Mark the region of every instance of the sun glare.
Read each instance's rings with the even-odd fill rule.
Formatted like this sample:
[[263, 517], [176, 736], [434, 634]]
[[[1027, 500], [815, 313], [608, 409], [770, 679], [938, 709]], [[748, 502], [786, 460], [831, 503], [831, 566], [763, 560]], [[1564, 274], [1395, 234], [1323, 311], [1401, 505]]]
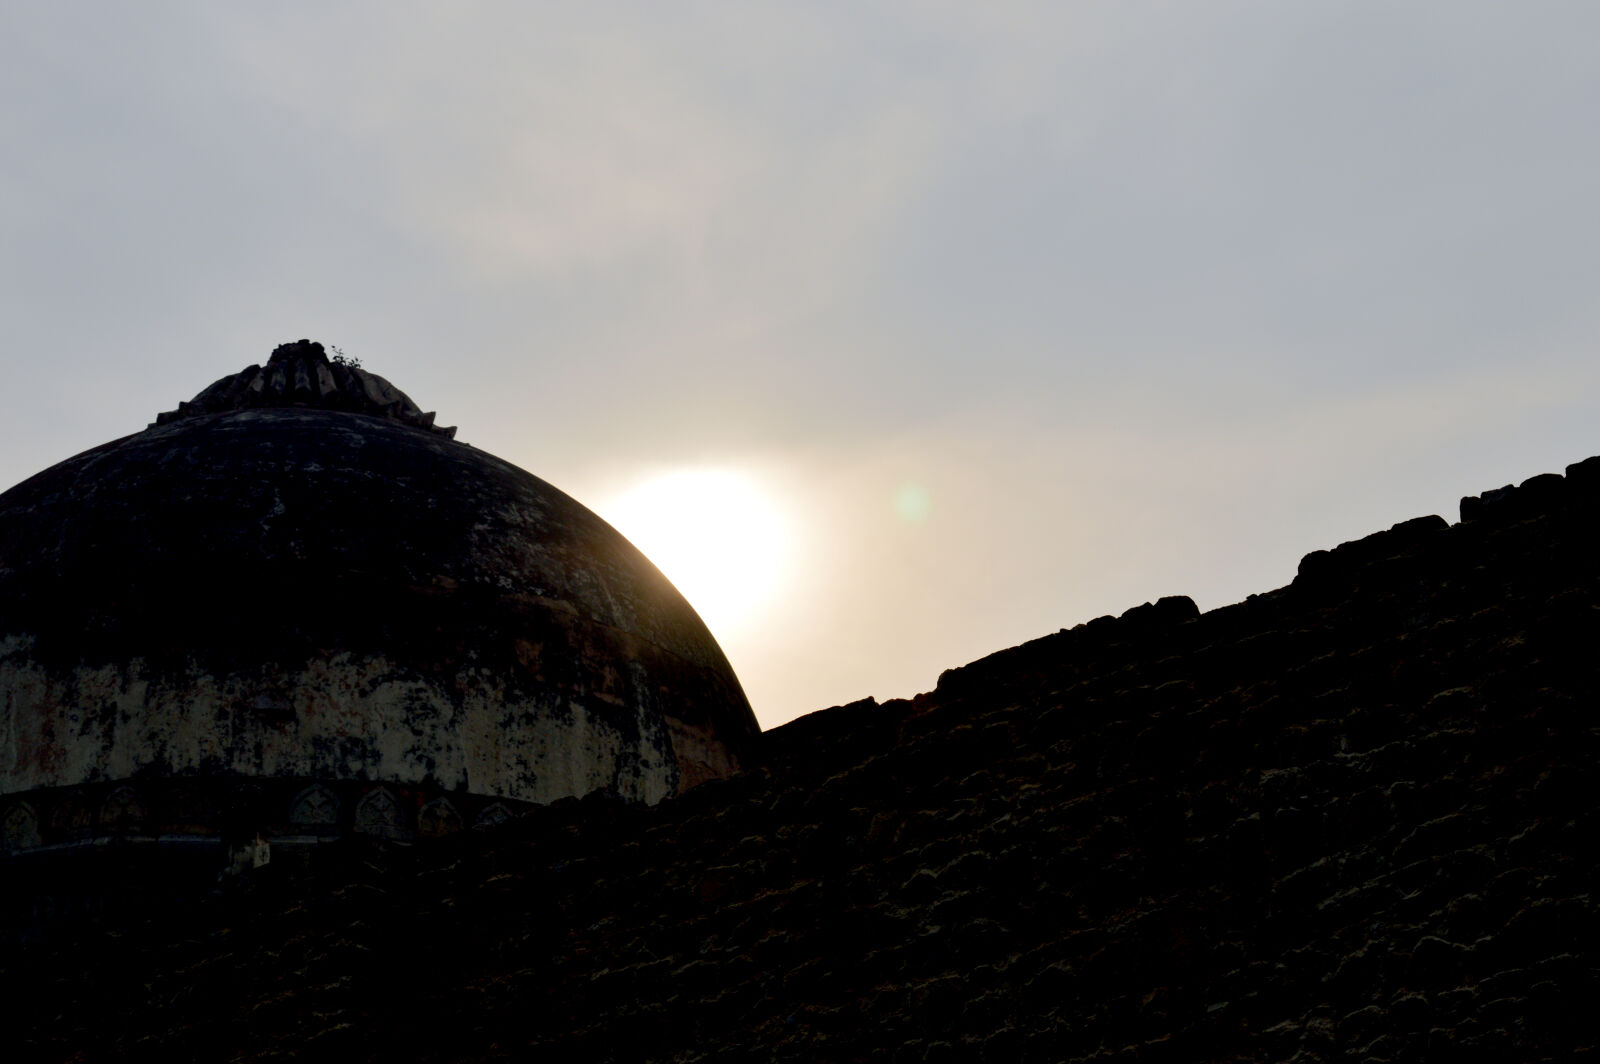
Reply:
[[777, 590], [787, 569], [790, 544], [789, 527], [769, 493], [749, 477], [726, 470], [680, 470], [652, 478], [619, 495], [601, 513], [667, 576], [719, 638], [736, 633]]

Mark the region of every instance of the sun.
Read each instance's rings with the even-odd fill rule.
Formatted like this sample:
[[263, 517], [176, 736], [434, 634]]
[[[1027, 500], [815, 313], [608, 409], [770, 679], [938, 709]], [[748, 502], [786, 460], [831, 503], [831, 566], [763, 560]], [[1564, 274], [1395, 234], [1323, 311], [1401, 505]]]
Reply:
[[683, 469], [655, 476], [621, 493], [599, 509], [602, 515], [640, 549], [674, 584], [719, 638], [739, 633], [777, 592], [788, 570], [791, 538], [789, 523], [771, 494], [752, 477], [725, 469]]

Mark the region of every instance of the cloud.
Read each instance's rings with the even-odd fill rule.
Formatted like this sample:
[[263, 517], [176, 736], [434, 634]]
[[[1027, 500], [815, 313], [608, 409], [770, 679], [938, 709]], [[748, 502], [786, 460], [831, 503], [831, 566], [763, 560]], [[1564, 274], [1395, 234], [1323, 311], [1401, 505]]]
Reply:
[[[1590, 5], [1451, 3], [905, 3], [730, 4], [185, 5], [11, 10], [0, 46], [0, 304], [8, 323], [9, 430], [0, 469], [6, 482], [147, 420], [282, 340], [308, 334], [341, 344], [482, 445], [577, 493], [643, 465], [765, 463], [810, 519], [819, 572], [757, 652], [753, 684], [794, 712], [823, 700], [910, 692], [966, 657], [1159, 594], [1189, 592], [1209, 605], [1288, 579], [1298, 554], [1585, 455], [1595, 408], [1588, 352], [1596, 330], [1599, 153], [1581, 131], [1600, 102], [1600, 76], [1587, 53], [1600, 19]], [[928, 493], [923, 521], [897, 518], [893, 493], [910, 484]]]

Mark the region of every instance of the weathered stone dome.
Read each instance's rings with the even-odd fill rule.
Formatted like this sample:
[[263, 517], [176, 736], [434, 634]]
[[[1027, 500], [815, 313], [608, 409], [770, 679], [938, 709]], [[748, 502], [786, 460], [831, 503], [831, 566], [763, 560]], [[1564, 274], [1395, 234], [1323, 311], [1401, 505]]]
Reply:
[[250, 782], [258, 833], [348, 829], [424, 835], [504, 814], [507, 808], [600, 790], [649, 803], [737, 768], [759, 729], [728, 662], [692, 608], [632, 544], [578, 502], [514, 465], [456, 441], [383, 378], [328, 359], [318, 343], [283, 345], [268, 364], [221, 380], [147, 429], [65, 460], [0, 495], [0, 825], [11, 851], [141, 824], [146, 833], [227, 828], [218, 780]]

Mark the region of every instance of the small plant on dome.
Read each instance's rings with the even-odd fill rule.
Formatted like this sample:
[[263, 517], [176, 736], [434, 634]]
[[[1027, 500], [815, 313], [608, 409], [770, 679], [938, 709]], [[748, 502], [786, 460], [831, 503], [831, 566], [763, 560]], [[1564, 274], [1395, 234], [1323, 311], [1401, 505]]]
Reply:
[[329, 344], [329, 349], [333, 352], [330, 361], [334, 364], [354, 369], [362, 368], [360, 359], [347, 356], [339, 346]]

